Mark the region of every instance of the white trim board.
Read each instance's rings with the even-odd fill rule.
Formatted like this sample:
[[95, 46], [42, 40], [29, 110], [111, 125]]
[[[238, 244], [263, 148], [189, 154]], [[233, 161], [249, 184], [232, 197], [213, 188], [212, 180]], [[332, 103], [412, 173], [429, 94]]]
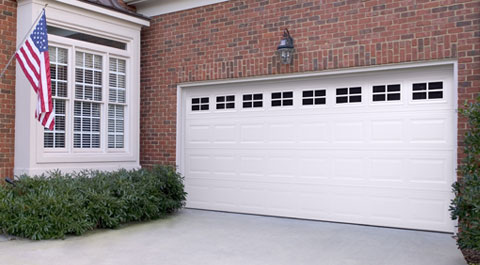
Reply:
[[227, 0], [165, 0], [161, 1], [153, 0], [130, 0], [125, 2], [130, 5], [134, 5], [137, 9], [137, 13], [150, 17], [186, 10], [217, 3], [229, 1]]

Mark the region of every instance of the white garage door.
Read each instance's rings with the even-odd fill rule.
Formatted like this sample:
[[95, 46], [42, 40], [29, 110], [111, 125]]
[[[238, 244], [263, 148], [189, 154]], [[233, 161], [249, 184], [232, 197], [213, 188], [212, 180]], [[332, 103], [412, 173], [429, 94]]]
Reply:
[[348, 74], [226, 84], [206, 85], [184, 88], [181, 95], [181, 122], [179, 162], [185, 181], [188, 194], [187, 207], [237, 212], [385, 226], [453, 232], [454, 226], [448, 211], [451, 198], [451, 185], [455, 178], [456, 141], [455, 94], [453, 87], [453, 70], [451, 65], [410, 69], [380, 71], [357, 74]]

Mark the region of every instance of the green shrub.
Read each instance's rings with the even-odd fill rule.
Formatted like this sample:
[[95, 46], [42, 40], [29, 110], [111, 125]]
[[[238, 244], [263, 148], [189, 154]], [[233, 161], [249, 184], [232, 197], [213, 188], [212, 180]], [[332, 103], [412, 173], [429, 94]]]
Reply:
[[457, 244], [462, 249], [468, 249], [480, 251], [480, 158], [480, 104], [478, 99], [477, 102], [468, 104], [460, 111], [468, 120], [469, 125], [464, 140], [464, 152], [466, 156], [462, 164], [459, 168], [459, 173], [461, 176], [457, 182], [453, 184], [453, 189], [455, 196], [450, 207], [451, 215], [454, 220], [459, 219], [459, 232], [457, 236]]
[[28, 238], [35, 240], [63, 238], [68, 234], [79, 235], [96, 228], [114, 228], [124, 223], [156, 219], [176, 211], [184, 206], [186, 195], [184, 191], [183, 179], [172, 167], [158, 166], [150, 170], [144, 169], [128, 171], [122, 170], [113, 172], [87, 171], [71, 174], [62, 174], [58, 172], [51, 172], [47, 175], [33, 177], [21, 176], [15, 185], [0, 186], [0, 229], [6, 234]]

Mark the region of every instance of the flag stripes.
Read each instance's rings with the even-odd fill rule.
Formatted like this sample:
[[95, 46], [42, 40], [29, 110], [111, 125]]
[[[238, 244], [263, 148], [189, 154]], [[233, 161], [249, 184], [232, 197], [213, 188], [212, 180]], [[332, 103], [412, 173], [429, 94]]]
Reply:
[[50, 62], [49, 60], [48, 43], [45, 12], [44, 10], [43, 13], [33, 32], [29, 36], [24, 43], [16, 53], [15, 55], [19, 64], [37, 96], [37, 104], [35, 112], [35, 116], [42, 125], [52, 131], [54, 127], [54, 114], [51, 90]]

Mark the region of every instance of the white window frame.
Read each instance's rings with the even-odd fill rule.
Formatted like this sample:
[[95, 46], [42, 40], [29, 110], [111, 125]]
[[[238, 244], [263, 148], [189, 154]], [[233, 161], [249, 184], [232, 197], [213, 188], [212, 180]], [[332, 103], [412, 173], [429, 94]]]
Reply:
[[[130, 124], [129, 113], [129, 107], [132, 103], [129, 94], [131, 89], [129, 84], [130, 66], [131, 61], [128, 51], [118, 49], [96, 44], [61, 37], [49, 34], [49, 46], [53, 46], [61, 48], [67, 49], [68, 53], [68, 77], [67, 90], [68, 90], [66, 102], [66, 133], [65, 137], [66, 141], [65, 148], [44, 148], [43, 136], [39, 142], [43, 150], [43, 153], [61, 153], [67, 156], [78, 153], [102, 154], [115, 153], [124, 153], [130, 145], [128, 128]], [[73, 147], [73, 141], [74, 133], [73, 129], [74, 117], [73, 113], [75, 101], [89, 102], [91, 101], [79, 100], [75, 99], [75, 56], [76, 52], [83, 52], [102, 56], [102, 100], [100, 104], [101, 119], [100, 132], [100, 148], [77, 148]], [[124, 148], [108, 148], [108, 122], [109, 88], [109, 58], [121, 59], [126, 61], [126, 80], [127, 84], [126, 93], [126, 100], [125, 104], [119, 104], [125, 106], [124, 129]], [[98, 103], [95, 100], [91, 103]]]

